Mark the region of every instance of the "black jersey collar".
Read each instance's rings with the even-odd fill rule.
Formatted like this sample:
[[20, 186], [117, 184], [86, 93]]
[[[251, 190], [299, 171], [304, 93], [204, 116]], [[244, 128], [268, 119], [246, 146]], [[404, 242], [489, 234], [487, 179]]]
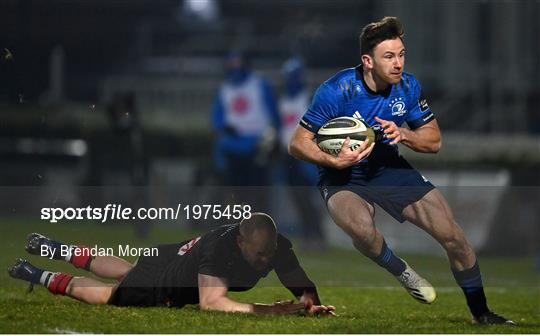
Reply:
[[359, 65], [355, 67], [355, 72], [356, 80], [361, 82], [366, 92], [367, 92], [372, 95], [377, 95], [387, 97], [389, 96], [392, 90], [393, 85], [389, 85], [385, 90], [377, 92], [370, 89], [366, 82], [365, 81], [363, 74], [363, 65]]

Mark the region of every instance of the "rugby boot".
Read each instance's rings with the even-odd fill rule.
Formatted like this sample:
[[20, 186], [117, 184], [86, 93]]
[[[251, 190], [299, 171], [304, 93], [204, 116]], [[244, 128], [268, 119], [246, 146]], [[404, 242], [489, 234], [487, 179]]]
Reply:
[[436, 298], [436, 292], [434, 288], [428, 281], [423, 278], [417, 273], [406, 263], [406, 268], [400, 275], [396, 276], [396, 278], [413, 298], [422, 303], [429, 304], [433, 302]]
[[516, 325], [514, 321], [507, 319], [491, 311], [487, 311], [487, 312], [481, 315], [474, 317], [473, 318], [473, 323], [483, 325], [497, 325], [501, 324]]
[[26, 244], [25, 248], [28, 253], [35, 255], [39, 255], [43, 257], [51, 258], [51, 253], [53, 259], [60, 260], [65, 260], [61, 253], [61, 246], [65, 244], [51, 239], [45, 236], [38, 233], [32, 233], [27, 236]]
[[30, 283], [28, 290], [28, 292], [32, 292], [34, 284], [39, 284], [42, 273], [43, 275], [43, 270], [39, 269], [31, 264], [27, 261], [20, 258], [18, 258], [15, 263], [8, 271], [9, 275], [13, 278], [22, 280]]

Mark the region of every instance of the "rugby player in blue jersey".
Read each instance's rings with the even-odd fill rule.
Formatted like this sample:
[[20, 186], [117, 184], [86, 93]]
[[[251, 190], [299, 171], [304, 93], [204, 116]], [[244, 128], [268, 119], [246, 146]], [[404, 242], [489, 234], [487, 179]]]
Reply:
[[[436, 120], [422, 94], [421, 86], [414, 76], [404, 71], [405, 51], [403, 40], [404, 28], [396, 17], [387, 17], [365, 26], [360, 36], [361, 64], [356, 67], [342, 70], [322, 84], [318, 89], [311, 104], [294, 133], [289, 146], [289, 153], [299, 159], [315, 163], [320, 166], [319, 186], [329, 212], [335, 223], [351, 237], [355, 248], [394, 275], [412, 297], [423, 303], [432, 303], [437, 296], [432, 285], [418, 274], [403, 260], [394, 254], [374, 224], [374, 203], [378, 205], [400, 222], [409, 221], [428, 233], [440, 243], [447, 253], [452, 271], [458, 285], [462, 288], [474, 322], [482, 324], [513, 324], [513, 322], [494, 313], [488, 308], [476, 255], [462, 230], [456, 222], [447, 202], [441, 193], [402, 157], [398, 153], [397, 143], [400, 143], [418, 152], [437, 153], [441, 147], [440, 131]], [[381, 129], [381, 139], [368, 147], [364, 144], [354, 151], [348, 149], [349, 139], [345, 141], [339, 155], [333, 156], [323, 152], [314, 141], [318, 129], [330, 119], [343, 116], [355, 117]]]

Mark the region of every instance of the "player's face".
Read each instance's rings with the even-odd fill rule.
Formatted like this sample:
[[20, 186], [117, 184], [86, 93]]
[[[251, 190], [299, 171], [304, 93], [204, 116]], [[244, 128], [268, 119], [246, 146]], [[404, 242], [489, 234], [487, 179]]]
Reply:
[[400, 82], [405, 63], [405, 49], [401, 38], [398, 38], [390, 40], [386, 40], [377, 45], [373, 50], [372, 54], [372, 70], [377, 78], [389, 84], [396, 84]]
[[266, 233], [262, 231], [255, 231], [250, 239], [245, 239], [239, 235], [238, 243], [244, 258], [252, 268], [258, 271], [262, 271], [266, 270], [269, 264], [273, 259], [277, 249], [277, 244], [275, 236], [270, 236]]

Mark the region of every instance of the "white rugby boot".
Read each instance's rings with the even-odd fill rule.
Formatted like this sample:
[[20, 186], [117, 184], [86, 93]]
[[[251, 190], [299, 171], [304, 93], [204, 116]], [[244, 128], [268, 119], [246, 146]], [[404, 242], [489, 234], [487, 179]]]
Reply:
[[436, 298], [436, 292], [434, 288], [428, 281], [423, 278], [417, 273], [405, 262], [406, 268], [400, 275], [396, 276], [396, 278], [413, 298], [422, 303], [429, 304], [433, 302]]

